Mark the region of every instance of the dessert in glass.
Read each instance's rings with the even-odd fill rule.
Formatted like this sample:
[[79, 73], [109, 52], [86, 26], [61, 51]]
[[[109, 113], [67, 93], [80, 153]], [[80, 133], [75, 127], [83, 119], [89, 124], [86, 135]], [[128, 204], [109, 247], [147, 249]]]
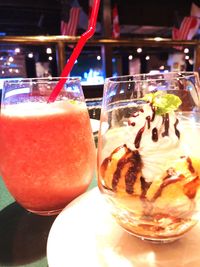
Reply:
[[193, 72], [171, 72], [155, 74], [140, 74], [132, 76], [126, 76], [107, 78], [105, 82], [98, 145], [98, 186], [109, 204], [112, 213], [119, 225], [132, 234], [144, 240], [166, 243], [178, 239], [191, 229], [199, 221], [200, 211], [200, 151], [199, 147], [200, 141], [200, 101], [199, 94], [200, 86], [198, 73]]
[[94, 174], [95, 158], [95, 149], [88, 111], [86, 105], [79, 78], [68, 78], [56, 100], [52, 103], [48, 103], [49, 96], [60, 78], [42, 78], [40, 79], [26, 79], [8, 80], [4, 83], [0, 121], [0, 173], [8, 189], [18, 203], [31, 212], [42, 215], [50, 215], [59, 213], [69, 202], [87, 190], [88, 187]]

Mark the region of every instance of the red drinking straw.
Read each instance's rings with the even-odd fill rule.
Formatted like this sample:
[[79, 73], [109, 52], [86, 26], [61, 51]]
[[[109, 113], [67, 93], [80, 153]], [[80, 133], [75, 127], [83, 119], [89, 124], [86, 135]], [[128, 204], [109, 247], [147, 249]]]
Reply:
[[70, 57], [62, 72], [60, 76], [63, 77], [63, 78], [59, 80], [51, 94], [48, 100], [48, 103], [53, 102], [55, 101], [58, 95], [65, 83], [69, 74], [73, 67], [75, 62], [76, 61], [84, 46], [87, 40], [93, 36], [95, 32], [98, 13], [99, 8], [100, 4], [100, 0], [94, 0], [94, 4], [92, 10], [87, 31], [82, 34]]

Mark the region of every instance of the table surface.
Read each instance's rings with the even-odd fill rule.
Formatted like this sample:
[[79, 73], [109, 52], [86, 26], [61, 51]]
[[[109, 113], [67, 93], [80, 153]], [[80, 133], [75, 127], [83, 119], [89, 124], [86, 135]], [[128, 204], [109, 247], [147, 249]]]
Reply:
[[[57, 216], [39, 216], [31, 213], [25, 210], [19, 205], [17, 204], [7, 190], [0, 176], [0, 267], [6, 267], [10, 266], [23, 267], [47, 267], [46, 248], [48, 235], [51, 227], [56, 217]], [[95, 186], [96, 186], [96, 178], [94, 178], [88, 189], [89, 190]]]

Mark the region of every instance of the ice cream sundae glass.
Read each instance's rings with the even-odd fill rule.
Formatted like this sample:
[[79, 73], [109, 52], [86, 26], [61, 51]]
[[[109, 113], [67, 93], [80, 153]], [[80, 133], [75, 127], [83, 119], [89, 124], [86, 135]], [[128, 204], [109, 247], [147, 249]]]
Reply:
[[161, 74], [143, 74], [131, 76], [125, 76], [114, 78], [108, 78], [105, 83], [99, 136], [98, 159], [98, 186], [110, 205], [112, 215], [123, 228], [134, 235], [143, 239], [155, 242], [170, 242], [179, 238], [191, 229], [198, 221], [200, 214], [200, 151], [199, 147], [200, 141], [200, 102], [199, 93], [200, 87], [198, 74], [194, 72], [172, 72]]

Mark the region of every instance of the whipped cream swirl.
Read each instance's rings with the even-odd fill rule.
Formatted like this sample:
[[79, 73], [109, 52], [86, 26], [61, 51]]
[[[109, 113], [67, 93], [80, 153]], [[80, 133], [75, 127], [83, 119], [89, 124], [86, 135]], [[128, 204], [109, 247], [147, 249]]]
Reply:
[[136, 112], [129, 118], [128, 125], [126, 131], [127, 136], [126, 140], [126, 144], [129, 148], [133, 150], [137, 149], [141, 156], [143, 164], [142, 175], [147, 182], [151, 182], [155, 179], [163, 177], [165, 171], [169, 168], [171, 163], [180, 155], [181, 156], [182, 154], [180, 146], [180, 137], [179, 122], [175, 115], [174, 111], [172, 111], [163, 115], [157, 115], [154, 108], [151, 103], [143, 104], [143, 108]]

